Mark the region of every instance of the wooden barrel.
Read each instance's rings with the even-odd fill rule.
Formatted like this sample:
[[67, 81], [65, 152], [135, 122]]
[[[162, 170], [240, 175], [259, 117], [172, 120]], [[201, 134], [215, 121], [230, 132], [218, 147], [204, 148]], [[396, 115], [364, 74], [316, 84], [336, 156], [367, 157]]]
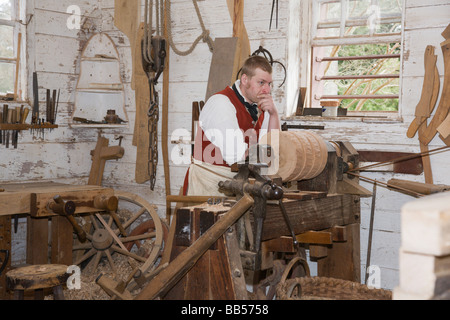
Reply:
[[278, 132], [270, 132], [261, 138], [259, 144], [262, 145], [266, 144], [271, 146], [273, 153], [272, 158], [276, 162], [271, 162], [271, 166], [276, 163], [278, 167], [277, 175], [280, 176], [283, 182], [311, 179], [315, 177], [321, 173], [325, 167], [327, 162], [328, 154], [326, 142], [318, 135], [313, 132], [307, 131], [280, 131]]

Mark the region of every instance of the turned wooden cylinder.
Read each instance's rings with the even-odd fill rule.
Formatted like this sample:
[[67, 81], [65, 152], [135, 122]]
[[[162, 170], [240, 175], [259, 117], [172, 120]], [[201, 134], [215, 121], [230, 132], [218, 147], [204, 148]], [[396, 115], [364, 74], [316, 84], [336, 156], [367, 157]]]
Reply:
[[303, 130], [301, 131], [286, 131], [270, 132], [261, 138], [259, 144], [262, 145], [269, 145], [273, 153], [271, 156], [272, 161], [269, 165], [276, 165], [278, 169], [276, 174], [281, 177], [283, 182], [311, 179], [319, 175], [324, 169], [326, 165], [328, 156], [328, 149], [325, 140], [313, 132]]

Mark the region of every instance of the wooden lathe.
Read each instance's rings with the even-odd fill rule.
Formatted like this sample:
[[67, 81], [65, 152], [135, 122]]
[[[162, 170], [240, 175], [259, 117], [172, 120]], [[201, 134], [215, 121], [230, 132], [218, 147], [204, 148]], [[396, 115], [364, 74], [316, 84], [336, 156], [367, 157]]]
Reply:
[[[360, 282], [360, 196], [369, 196], [370, 192], [359, 186], [358, 180], [344, 173], [350, 168], [357, 168], [359, 164], [358, 154], [349, 142], [324, 142], [316, 134], [319, 143], [302, 144], [302, 148], [308, 148], [313, 153], [301, 155], [306, 159], [279, 156], [280, 168], [277, 175], [261, 176], [261, 165], [241, 164], [234, 179], [220, 182], [219, 187], [236, 195], [235, 201], [211, 199], [207, 203], [178, 209], [172, 223], [169, 238], [171, 243], [170, 264], [145, 286], [136, 299], [249, 299], [248, 285], [253, 285], [253, 294], [258, 298], [273, 298], [277, 285], [288, 278], [309, 275], [309, 270], [305, 249], [309, 249], [309, 259], [317, 261], [318, 276], [322, 276]], [[237, 220], [224, 229], [217, 228], [220, 222], [232, 214]], [[286, 136], [293, 140], [293, 133], [281, 132], [280, 141], [286, 141]], [[280, 154], [285, 153], [286, 146], [292, 150], [291, 139], [287, 145], [280, 144]], [[304, 164], [310, 160], [309, 167], [305, 170]], [[243, 207], [239, 213], [235, 206]], [[254, 201], [249, 204], [248, 197]], [[297, 180], [299, 174], [304, 176]]]

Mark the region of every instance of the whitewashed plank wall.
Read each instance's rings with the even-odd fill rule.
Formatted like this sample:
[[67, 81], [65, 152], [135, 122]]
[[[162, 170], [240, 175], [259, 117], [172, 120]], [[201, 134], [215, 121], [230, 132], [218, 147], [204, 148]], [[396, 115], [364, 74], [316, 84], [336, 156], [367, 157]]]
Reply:
[[[28, 11], [34, 15], [28, 28], [29, 36], [28, 52], [29, 72], [37, 71], [39, 77], [41, 108], [44, 108], [45, 88], [62, 89], [57, 121], [59, 128], [45, 134], [44, 140], [22, 131], [18, 149], [6, 150], [0, 146], [0, 181], [54, 181], [77, 184], [87, 183], [91, 162], [90, 151], [95, 148], [98, 131], [93, 129], [70, 128], [69, 124], [74, 107], [76, 81], [79, 70], [79, 56], [88, 36], [80, 30], [67, 28], [66, 23], [70, 15], [65, 12], [70, 5], [79, 5], [83, 21], [88, 18], [95, 23], [97, 31], [109, 33], [118, 48], [121, 61], [121, 74], [126, 90], [126, 109], [130, 122], [126, 129], [106, 129], [101, 132], [114, 146], [116, 137], [124, 136], [122, 143], [125, 149], [125, 156], [117, 161], [108, 161], [105, 168], [103, 184], [139, 194], [158, 207], [158, 213], [165, 219], [165, 197], [163, 160], [160, 153], [155, 191], [151, 191], [148, 184], [137, 184], [134, 180], [136, 149], [132, 144], [135, 112], [134, 93], [131, 87], [131, 52], [128, 39], [113, 26], [114, 0], [85, 1], [81, 0], [29, 0]], [[326, 130], [316, 132], [329, 140], [349, 140], [358, 150], [374, 150], [419, 152], [417, 137], [409, 140], [406, 136], [406, 131], [414, 113], [414, 109], [419, 99], [423, 76], [423, 51], [428, 44], [434, 44], [438, 49], [442, 38], [440, 34], [449, 21], [450, 4], [448, 0], [421, 1], [415, 0], [406, 0], [405, 39], [403, 54], [403, 79], [400, 120], [391, 122], [341, 121], [307, 121], [326, 125]], [[192, 101], [204, 100], [212, 55], [205, 43], [201, 42], [189, 56], [179, 56], [170, 51], [169, 122], [169, 138], [174, 129], [183, 128], [190, 131]], [[411, 197], [379, 187], [377, 193], [375, 228], [372, 250], [372, 263], [381, 267], [381, 287], [392, 289], [398, 284], [398, 252], [400, 245], [400, 209]], [[266, 0], [245, 1], [244, 19], [252, 51], [256, 50], [261, 45], [270, 51], [275, 59], [287, 65], [288, 0], [280, 0], [278, 30], [274, 24], [269, 32], [269, 24], [272, 1]], [[191, 0], [172, 0], [172, 28], [174, 41], [180, 50], [186, 50], [197, 36], [202, 32]], [[232, 24], [225, 0], [199, 0], [198, 4], [205, 24], [212, 38], [232, 36]], [[432, 158], [435, 183], [450, 184], [448, 155], [442, 154]], [[365, 269], [367, 235], [371, 198], [362, 200], [361, 255], [362, 275]], [[171, 194], [177, 194], [184, 178], [187, 166], [172, 164], [170, 168]], [[286, 108], [285, 87], [277, 88], [283, 77], [280, 67], [276, 67], [274, 97], [282, 116]], [[24, 222], [14, 236], [14, 261], [23, 263], [25, 242]], [[366, 176], [385, 181], [395, 176], [390, 173], [373, 173]], [[423, 181], [423, 176], [410, 176], [394, 175], [399, 178]], [[444, 145], [437, 137], [430, 143], [430, 148]], [[438, 68], [443, 71], [442, 55], [438, 59]], [[364, 184], [370, 191], [373, 185]], [[169, 155], [174, 145], [169, 144]], [[158, 88], [161, 97], [161, 84]]]

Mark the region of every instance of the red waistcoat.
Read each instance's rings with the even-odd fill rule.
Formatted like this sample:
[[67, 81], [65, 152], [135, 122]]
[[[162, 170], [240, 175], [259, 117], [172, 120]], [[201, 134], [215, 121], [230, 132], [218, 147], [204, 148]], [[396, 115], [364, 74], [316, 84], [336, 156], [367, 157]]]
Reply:
[[[250, 144], [256, 144], [258, 140], [260, 131], [264, 118], [264, 112], [261, 113], [255, 125], [253, 124], [253, 120], [246, 108], [240, 101], [231, 87], [228, 87], [216, 94], [222, 94], [228, 97], [236, 110], [236, 115], [239, 127], [243, 133], [247, 147]], [[212, 144], [205, 135], [202, 129], [198, 125], [198, 130], [195, 141], [194, 150], [194, 158], [203, 162], [212, 163], [216, 165], [230, 167], [223, 159], [220, 149]]]

